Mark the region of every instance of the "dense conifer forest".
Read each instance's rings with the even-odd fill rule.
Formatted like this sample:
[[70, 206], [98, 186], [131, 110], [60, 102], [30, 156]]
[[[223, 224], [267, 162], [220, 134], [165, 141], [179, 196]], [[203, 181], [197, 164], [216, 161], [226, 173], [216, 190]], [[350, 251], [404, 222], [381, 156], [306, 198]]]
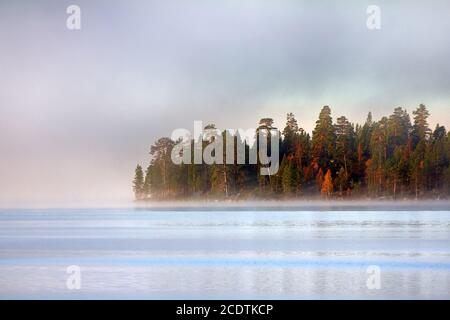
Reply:
[[[412, 114], [412, 119], [406, 110], [396, 107], [391, 115], [374, 121], [370, 112], [364, 124], [353, 124], [344, 116], [338, 117], [334, 123], [329, 106], [323, 107], [311, 136], [301, 128], [292, 113], [288, 113], [285, 126], [280, 133], [279, 154], [280, 168], [275, 175], [261, 175], [258, 169], [258, 164], [238, 164], [236, 160], [233, 164], [174, 164], [171, 159], [171, 150], [177, 143], [166, 137], [158, 139], [150, 148], [150, 162], [144, 171], [141, 165], [136, 166], [133, 188], [137, 200], [154, 199], [309, 199], [315, 198], [404, 199], [439, 199], [448, 198], [450, 193], [450, 136], [444, 126], [438, 125], [431, 131], [428, 122], [429, 113], [425, 105], [421, 104]], [[259, 121], [259, 128], [279, 129], [273, 128], [273, 119], [265, 118]], [[246, 151], [256, 146], [245, 145]], [[203, 146], [207, 145], [209, 141], [203, 141]], [[238, 135], [232, 139], [241, 139]], [[208, 128], [216, 128], [210, 124]]]

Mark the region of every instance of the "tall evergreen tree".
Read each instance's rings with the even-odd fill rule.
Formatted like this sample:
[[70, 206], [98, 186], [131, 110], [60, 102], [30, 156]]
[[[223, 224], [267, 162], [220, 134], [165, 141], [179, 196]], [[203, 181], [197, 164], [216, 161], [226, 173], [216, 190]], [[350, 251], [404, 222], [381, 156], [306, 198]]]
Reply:
[[351, 172], [355, 161], [356, 149], [356, 136], [353, 127], [349, 122], [345, 116], [343, 116], [337, 119], [337, 124], [335, 125], [336, 137], [336, 142], [335, 155], [334, 157], [337, 167], [343, 168], [344, 172], [343, 178], [345, 178], [345, 186], [346, 188], [351, 176]]
[[411, 127], [411, 123], [409, 115], [406, 110], [399, 107], [394, 110], [393, 114], [389, 117], [388, 122], [388, 155], [392, 155], [395, 148], [399, 146], [406, 145], [408, 141], [410, 135]]
[[386, 174], [386, 165], [388, 146], [388, 119], [384, 116], [380, 121], [374, 124], [373, 132], [371, 138], [371, 153], [372, 157], [371, 165], [369, 173], [374, 177], [368, 180], [375, 182], [376, 186], [370, 186], [371, 190], [376, 190], [376, 195], [381, 196], [385, 188]]
[[428, 188], [435, 190], [441, 189], [444, 185], [445, 171], [449, 167], [450, 161], [448, 152], [448, 145], [446, 129], [438, 124], [432, 135], [431, 145], [429, 151], [425, 157], [425, 165], [426, 173], [428, 181]]
[[429, 138], [431, 131], [428, 125], [427, 120], [429, 116], [429, 112], [424, 104], [420, 104], [418, 108], [413, 112], [414, 118], [414, 123], [412, 132], [413, 142], [413, 147], [417, 146], [418, 143], [423, 140], [427, 140]]
[[155, 167], [155, 171], [153, 175], [153, 179], [154, 191], [164, 196], [170, 193], [173, 185], [176, 180], [173, 169], [174, 165], [171, 159], [171, 153], [174, 143], [170, 138], [164, 137], [157, 140], [155, 144], [151, 146], [150, 153], [152, 157], [151, 164]]
[[135, 194], [135, 198], [138, 200], [142, 199], [144, 194], [144, 176], [142, 167], [138, 164], [136, 167], [135, 172], [135, 176], [133, 182], [133, 190]]
[[333, 154], [335, 146], [336, 141], [335, 128], [334, 128], [331, 116], [331, 110], [328, 106], [324, 106], [321, 111], [315, 127], [313, 131], [312, 140], [312, 157], [313, 165], [323, 169], [323, 170], [327, 170], [331, 168], [331, 162], [333, 158]]

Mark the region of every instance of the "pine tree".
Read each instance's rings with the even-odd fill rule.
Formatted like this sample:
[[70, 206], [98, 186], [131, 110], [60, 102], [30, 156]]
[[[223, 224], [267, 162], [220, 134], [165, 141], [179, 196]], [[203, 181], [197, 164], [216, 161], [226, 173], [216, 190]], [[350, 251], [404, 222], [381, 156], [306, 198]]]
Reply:
[[[259, 135], [265, 136], [266, 140], [267, 154], [272, 154], [271, 145], [272, 130], [279, 130], [273, 126], [274, 122], [272, 118], [263, 118], [259, 121], [259, 125], [256, 131], [256, 144], [258, 152], [258, 164], [257, 168], [258, 172], [258, 178], [259, 186], [261, 194], [266, 195], [272, 192], [277, 192], [277, 188], [279, 180], [279, 175], [261, 175], [260, 170], [261, 166], [266, 167], [269, 165], [261, 165], [259, 153], [260, 148], [259, 141]], [[278, 132], [278, 135], [281, 140], [281, 136]]]
[[395, 148], [393, 155], [388, 159], [386, 165], [387, 177], [390, 193], [395, 201], [400, 187], [402, 187], [404, 183], [406, 183], [408, 179], [409, 170], [407, 154], [405, 151], [406, 147], [404, 146], [400, 146]]
[[144, 178], [143, 171], [142, 167], [138, 164], [136, 167], [135, 172], [135, 176], [133, 182], [133, 190], [135, 194], [135, 198], [138, 200], [142, 199], [142, 198], [144, 194]]
[[411, 127], [411, 123], [409, 115], [406, 110], [400, 108], [395, 108], [393, 114], [389, 118], [387, 123], [388, 147], [387, 152], [390, 157], [396, 148], [407, 144], [410, 135]]
[[450, 163], [450, 160], [448, 156], [448, 146], [446, 128], [437, 124], [436, 128], [433, 133], [431, 139], [431, 144], [430, 151], [426, 154], [425, 158], [426, 168], [426, 172], [428, 180], [428, 185], [430, 189], [436, 190], [436, 192], [443, 187], [444, 183], [444, 178], [445, 172]]
[[289, 113], [288, 112], [287, 117], [286, 125], [282, 133], [283, 135], [283, 141], [281, 150], [282, 154], [293, 154], [295, 150], [295, 146], [297, 142], [299, 133], [299, 130], [298, 125], [293, 113]]
[[368, 180], [373, 181], [376, 183], [376, 188], [371, 188], [376, 191], [376, 195], [379, 196], [381, 195], [385, 187], [386, 171], [386, 167], [388, 140], [388, 119], [384, 116], [380, 121], [374, 124], [373, 132], [371, 138], [371, 150], [372, 158], [371, 167], [369, 173], [374, 176], [373, 179]]
[[347, 182], [350, 178], [350, 171], [353, 167], [355, 161], [356, 149], [356, 138], [355, 133], [353, 127], [349, 122], [345, 116], [343, 116], [337, 119], [337, 124], [335, 125], [336, 137], [336, 145], [335, 154], [334, 158], [338, 167], [342, 167], [344, 169], [345, 179]]
[[336, 185], [339, 189], [340, 196], [342, 197], [344, 192], [348, 187], [349, 180], [348, 182], [348, 176], [344, 168], [345, 167], [341, 167], [339, 171], [335, 180], [335, 183]]
[[159, 139], [155, 144], [151, 146], [150, 154], [152, 155], [151, 165], [155, 167], [155, 171], [153, 175], [153, 182], [155, 191], [157, 190], [163, 197], [171, 192], [173, 185], [177, 178], [174, 174], [174, 167], [173, 163], [171, 159], [171, 153], [174, 143], [170, 138], [165, 137]]
[[354, 176], [358, 179], [358, 182], [365, 183], [364, 177], [366, 177], [367, 169], [366, 165], [367, 161], [371, 158], [371, 139], [373, 128], [373, 121], [372, 114], [373, 113], [369, 112], [367, 119], [365, 123], [362, 127], [357, 127], [356, 133], [357, 139], [357, 160], [355, 168]]
[[425, 140], [421, 140], [416, 147], [410, 159], [410, 172], [411, 180], [413, 183], [414, 194], [416, 199], [418, 199], [420, 195], [424, 190], [425, 182], [425, 157], [426, 153], [427, 145]]
[[152, 171], [153, 167], [150, 165], [149, 165], [146, 170], [145, 174], [144, 183], [143, 189], [144, 197], [147, 197], [151, 195], [152, 191]]
[[299, 171], [292, 157], [288, 158], [284, 157], [284, 164], [282, 172], [282, 180], [281, 178], [282, 191], [285, 195], [290, 196], [296, 194], [300, 186], [299, 175]]
[[414, 123], [412, 132], [413, 142], [413, 147], [415, 147], [420, 141], [428, 139], [430, 135], [431, 131], [428, 125], [427, 120], [429, 116], [429, 112], [424, 104], [420, 104], [418, 108], [413, 112], [414, 118]]
[[316, 122], [315, 130], [313, 130], [312, 141], [312, 161], [316, 164], [321, 168], [325, 170], [330, 168], [336, 141], [335, 130], [332, 121], [330, 108], [328, 106], [324, 106], [320, 113], [319, 118]]

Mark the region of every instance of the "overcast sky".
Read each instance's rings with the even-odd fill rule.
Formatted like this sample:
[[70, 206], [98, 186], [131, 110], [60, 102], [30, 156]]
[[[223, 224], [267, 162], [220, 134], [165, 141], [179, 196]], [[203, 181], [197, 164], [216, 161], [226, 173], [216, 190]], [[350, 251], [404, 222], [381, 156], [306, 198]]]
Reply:
[[[345, 114], [352, 122], [363, 122], [368, 112], [372, 110], [375, 119], [391, 113], [394, 107], [401, 106], [411, 112], [419, 103], [426, 103], [432, 115], [429, 123], [450, 126], [450, 1], [298, 1], [240, 0], [80, 1], [15, 1], [1, 0], [0, 5], [0, 206], [31, 206], [97, 203], [115, 203], [132, 199], [131, 180], [136, 163], [148, 164], [149, 145], [159, 136], [169, 136], [173, 129], [182, 127], [193, 130], [193, 120], [216, 123], [219, 128], [252, 128], [261, 117], [274, 117], [277, 126], [283, 127], [286, 112], [293, 112], [304, 129], [311, 131], [322, 105], [331, 105], [334, 119]], [[67, 8], [71, 3], [81, 7], [81, 30], [73, 31], [66, 28]], [[381, 7], [381, 30], [368, 30], [366, 9], [371, 3]]]

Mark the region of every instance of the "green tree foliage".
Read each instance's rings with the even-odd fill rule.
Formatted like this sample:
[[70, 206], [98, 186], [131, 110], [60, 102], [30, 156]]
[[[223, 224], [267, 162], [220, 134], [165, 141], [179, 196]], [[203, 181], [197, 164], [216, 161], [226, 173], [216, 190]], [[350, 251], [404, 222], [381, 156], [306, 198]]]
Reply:
[[395, 108], [393, 113], [389, 118], [387, 123], [388, 137], [389, 154], [392, 154], [397, 146], [407, 145], [410, 135], [411, 127], [411, 123], [409, 115], [406, 110], [400, 108]]
[[175, 166], [171, 160], [171, 152], [175, 143], [169, 138], [165, 137], [158, 140], [151, 147], [150, 153], [152, 157], [150, 170], [152, 171], [150, 175], [152, 183], [155, 187], [153, 191], [164, 197], [169, 194], [174, 189], [177, 182], [177, 176], [181, 167]]
[[289, 196], [295, 195], [300, 189], [300, 173], [295, 162], [292, 157], [288, 157], [284, 156], [281, 165], [281, 191], [284, 195]]
[[324, 170], [331, 168], [331, 162], [333, 158], [333, 152], [335, 148], [336, 138], [335, 132], [335, 128], [333, 125], [331, 114], [331, 110], [328, 106], [324, 106], [320, 113], [319, 118], [316, 122], [316, 125], [312, 135], [312, 158], [313, 164], [317, 169], [321, 168]]
[[427, 120], [430, 114], [424, 104], [420, 104], [420, 106], [413, 112], [414, 118], [414, 123], [412, 133], [413, 146], [415, 147], [420, 141], [426, 140], [429, 138], [431, 131], [428, 125]]
[[450, 159], [449, 160], [448, 138], [445, 127], [441, 126], [438, 124], [431, 137], [431, 143], [430, 141], [429, 152], [425, 156], [425, 162], [426, 174], [428, 179], [427, 184], [428, 189], [438, 190], [444, 187], [445, 179], [445, 170], [449, 167]]
[[343, 172], [340, 180], [342, 185], [340, 186], [344, 189], [347, 189], [354, 167], [356, 160], [357, 151], [356, 148], [356, 135], [352, 124], [350, 124], [346, 117], [344, 116], [338, 118], [335, 126], [336, 138], [336, 143], [334, 159], [335, 166], [339, 169], [339, 173], [342, 169]]
[[142, 167], [139, 165], [137, 165], [135, 170], [135, 174], [133, 182], [133, 190], [135, 194], [135, 198], [138, 199], [142, 199], [145, 193], [144, 192], [144, 176]]

